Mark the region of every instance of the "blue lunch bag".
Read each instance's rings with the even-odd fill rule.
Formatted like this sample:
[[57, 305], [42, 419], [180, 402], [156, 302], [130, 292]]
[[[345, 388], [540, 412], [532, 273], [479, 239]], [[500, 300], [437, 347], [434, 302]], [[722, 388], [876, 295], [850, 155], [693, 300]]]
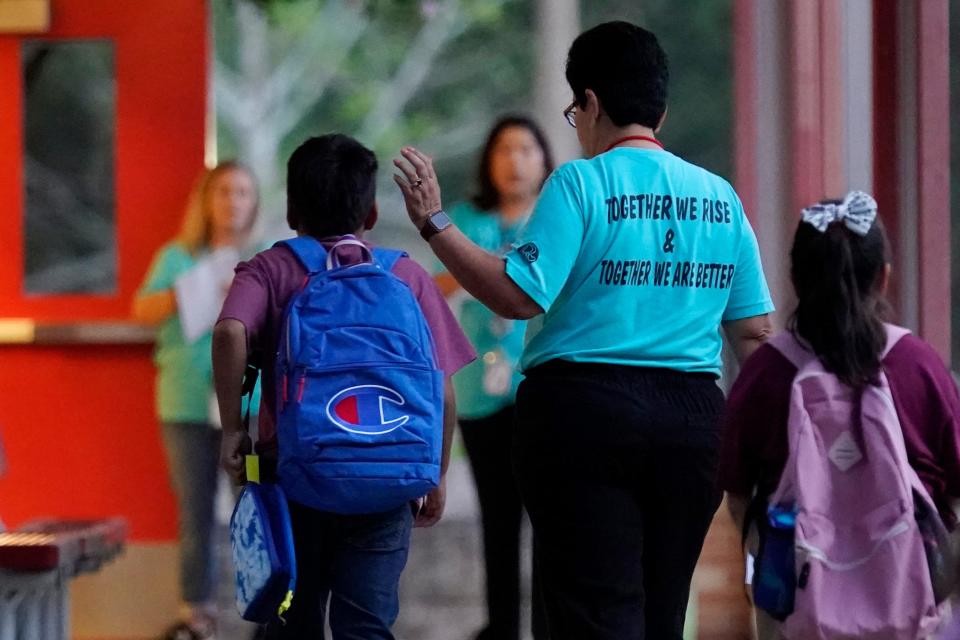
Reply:
[[236, 603], [242, 618], [252, 622], [265, 623], [280, 617], [291, 605], [296, 579], [296, 566], [291, 522], [286, 499], [281, 488], [277, 484], [259, 482], [256, 456], [247, 456], [248, 481], [239, 497], [230, 520], [230, 533], [233, 559], [236, 569]]

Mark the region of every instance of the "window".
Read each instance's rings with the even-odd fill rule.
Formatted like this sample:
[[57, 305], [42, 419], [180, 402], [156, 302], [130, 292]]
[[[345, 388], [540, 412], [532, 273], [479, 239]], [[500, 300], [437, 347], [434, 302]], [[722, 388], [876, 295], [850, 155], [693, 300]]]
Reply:
[[104, 40], [61, 41], [27, 40], [22, 43], [21, 56], [24, 105], [23, 155], [25, 202], [25, 288], [27, 294], [113, 293], [116, 289], [115, 180], [114, 161], [115, 153], [116, 87], [113, 43]]

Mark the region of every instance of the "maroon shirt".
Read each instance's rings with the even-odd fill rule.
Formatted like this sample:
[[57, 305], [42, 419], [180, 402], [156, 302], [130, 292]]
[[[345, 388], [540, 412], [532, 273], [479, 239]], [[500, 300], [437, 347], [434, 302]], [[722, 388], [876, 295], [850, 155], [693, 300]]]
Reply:
[[[306, 271], [294, 254], [285, 247], [274, 247], [258, 254], [249, 261], [240, 263], [219, 318], [239, 320], [245, 327], [252, 362], [260, 366], [263, 374], [261, 407], [258, 424], [260, 449], [275, 445], [276, 436], [275, 357], [281, 330], [283, 314], [292, 295], [305, 284]], [[457, 322], [435, 282], [423, 268], [410, 258], [401, 257], [391, 271], [409, 285], [422, 310], [432, 334], [439, 368], [449, 377], [476, 358], [476, 353]], [[324, 239], [324, 245], [329, 248], [337, 239]]]
[[[960, 398], [952, 377], [934, 350], [917, 336], [907, 335], [898, 342], [882, 362], [904, 435], [908, 459], [942, 513], [948, 515], [950, 497], [960, 497]], [[719, 472], [720, 487], [732, 493], [750, 496], [755, 486], [760, 496], [770, 495], [775, 489], [788, 456], [787, 425], [791, 384], [798, 369], [773, 346], [764, 345], [747, 360], [733, 386], [726, 405]]]

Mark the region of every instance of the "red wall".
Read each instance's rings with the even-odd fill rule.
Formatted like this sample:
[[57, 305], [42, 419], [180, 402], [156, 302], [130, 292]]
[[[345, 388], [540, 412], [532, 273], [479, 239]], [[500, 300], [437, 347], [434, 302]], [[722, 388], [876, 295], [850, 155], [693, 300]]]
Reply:
[[[25, 296], [23, 292], [23, 191], [21, 155], [22, 124], [19, 37], [0, 36], [0, 236], [0, 317], [28, 317], [43, 321], [110, 320], [127, 319], [131, 299], [156, 248], [176, 232], [187, 193], [202, 165], [206, 91], [207, 26], [206, 3], [195, 0], [132, 2], [128, 0], [52, 0], [52, 29], [43, 38], [108, 38], [114, 42], [117, 79], [116, 168], [116, 236], [118, 244], [118, 291], [116, 295], [84, 296]], [[7, 450], [8, 473], [0, 479], [0, 516], [10, 526], [40, 515], [87, 517], [118, 514], [128, 517], [135, 540], [163, 540], [175, 537], [175, 513], [153, 408], [153, 370], [148, 346], [0, 347], [0, 431]]]

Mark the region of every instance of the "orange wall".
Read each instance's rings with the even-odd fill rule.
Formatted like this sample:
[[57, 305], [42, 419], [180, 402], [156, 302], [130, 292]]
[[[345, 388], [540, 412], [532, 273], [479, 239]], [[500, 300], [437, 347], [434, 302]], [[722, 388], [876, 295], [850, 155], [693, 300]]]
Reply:
[[[205, 122], [207, 22], [206, 3], [196, 0], [133, 2], [126, 0], [53, 0], [51, 38], [110, 38], [115, 44], [117, 80], [116, 172], [116, 236], [118, 244], [118, 294], [103, 296], [24, 296], [23, 291], [23, 190], [21, 156], [21, 86], [18, 36], [0, 36], [0, 236], [0, 317], [30, 317], [43, 321], [114, 320], [127, 318], [131, 298], [156, 248], [176, 232], [186, 195], [202, 164]], [[153, 409], [153, 371], [147, 347], [68, 346], [64, 347], [0, 347], [0, 430], [8, 453], [8, 474], [0, 480], [0, 515], [10, 526], [39, 515], [82, 517], [121, 514], [129, 519], [135, 540], [167, 540], [175, 536], [175, 514]]]
[[166, 466], [153, 413], [150, 347], [108, 347], [0, 347], [0, 422], [9, 465], [6, 476], [0, 479], [0, 515], [9, 527], [35, 517], [48, 516], [87, 518], [121, 513], [130, 521], [132, 538], [143, 540], [165, 540], [175, 537], [174, 501], [168, 487]]

